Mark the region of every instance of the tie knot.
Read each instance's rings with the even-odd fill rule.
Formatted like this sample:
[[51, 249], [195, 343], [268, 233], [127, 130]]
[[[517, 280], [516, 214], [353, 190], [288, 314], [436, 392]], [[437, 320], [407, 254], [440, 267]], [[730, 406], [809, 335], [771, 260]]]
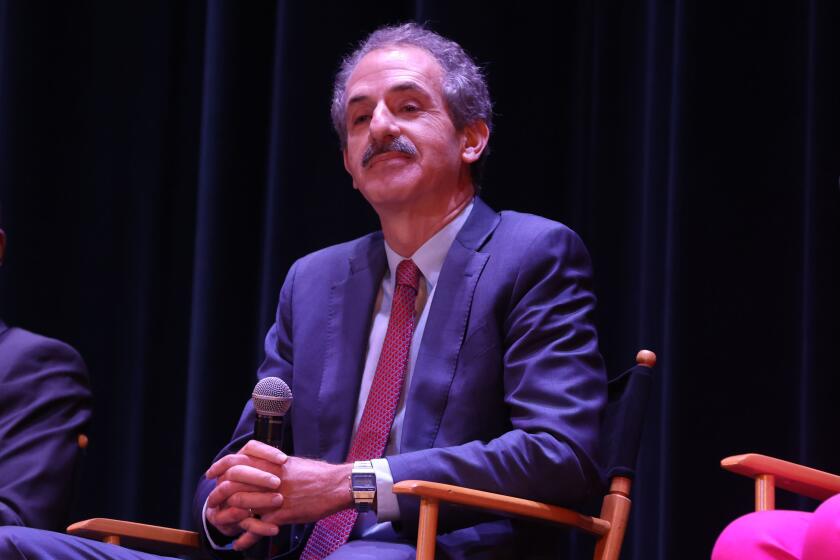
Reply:
[[417, 291], [419, 286], [419, 281], [421, 274], [419, 269], [413, 261], [409, 259], [405, 259], [400, 262], [397, 268], [396, 275], [396, 282], [397, 286], [403, 285], [411, 288]]

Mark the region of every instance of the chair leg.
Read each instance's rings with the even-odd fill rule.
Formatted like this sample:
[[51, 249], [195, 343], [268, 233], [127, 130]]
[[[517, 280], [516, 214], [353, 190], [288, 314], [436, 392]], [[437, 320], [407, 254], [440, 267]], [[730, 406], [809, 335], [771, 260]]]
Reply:
[[594, 555], [594, 560], [618, 560], [631, 507], [631, 500], [624, 496], [613, 494], [604, 498], [601, 518], [610, 521], [611, 525], [609, 532], [602, 536], [597, 542]]
[[617, 476], [611, 480], [610, 492], [603, 500], [600, 518], [610, 522], [610, 530], [597, 541], [593, 559], [598, 560], [618, 560], [627, 524], [632, 503], [629, 497], [632, 482], [629, 478]]
[[775, 510], [775, 477], [772, 475], [760, 475], [755, 478], [755, 507], [756, 511]]
[[423, 497], [420, 502], [419, 523], [418, 529], [417, 552], [416, 556], [417, 560], [433, 560], [435, 555], [436, 536], [439, 508], [439, 500], [436, 499]]

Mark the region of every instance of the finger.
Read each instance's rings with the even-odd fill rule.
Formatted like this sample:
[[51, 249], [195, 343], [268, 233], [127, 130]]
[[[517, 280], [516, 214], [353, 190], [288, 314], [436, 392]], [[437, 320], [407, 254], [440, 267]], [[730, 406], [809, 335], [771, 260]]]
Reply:
[[245, 532], [240, 536], [233, 542], [233, 548], [238, 551], [245, 550], [252, 547], [263, 538], [262, 536], [254, 533], [249, 532]]
[[280, 526], [286, 524], [279, 521], [288, 517], [288, 513], [280, 508], [275, 509], [261, 514], [261, 518], [264, 522]]
[[[223, 475], [216, 477], [216, 486], [226, 481], [230, 481], [230, 477], [226, 470]], [[242, 482], [236, 482], [233, 484], [241, 484], [244, 486], [251, 486], [251, 490], [249, 491], [255, 492], [262, 489], [258, 486], [252, 486], [250, 484], [246, 484]]]
[[207, 521], [225, 535], [231, 537], [237, 536], [242, 533], [242, 529], [239, 527], [239, 523], [245, 518], [249, 516], [248, 510], [241, 510], [237, 508], [226, 508], [222, 509], [209, 507], [206, 510]]
[[300, 522], [298, 513], [292, 509], [287, 509], [281, 507], [262, 512], [260, 512], [262, 521], [278, 526], [281, 526]]
[[246, 532], [238, 538], [233, 544], [234, 549], [241, 550], [251, 547], [263, 537], [275, 536], [279, 532], [279, 528], [275, 525], [263, 521], [254, 517], [249, 517], [241, 522], [238, 526]]
[[[227, 507], [223, 508], [217, 508], [213, 519], [215, 524], [226, 525], [233, 525], [238, 528], [239, 524], [245, 519], [251, 516], [251, 512], [246, 509]], [[211, 511], [209, 507], [207, 511]], [[237, 529], [237, 533], [241, 531]]]
[[245, 465], [236, 465], [227, 470], [226, 475], [227, 481], [248, 484], [262, 489], [275, 490], [280, 486], [281, 482], [280, 478], [269, 472], [264, 471], [260, 469]]
[[[278, 470], [282, 463], [277, 464], [281, 457], [275, 456], [273, 461], [266, 460], [262, 458], [242, 453], [228, 454], [214, 463], [205, 473], [205, 477], [209, 479], [217, 479], [223, 477], [228, 470], [238, 465], [247, 465], [265, 471], [270, 472]], [[275, 453], [280, 453], [283, 463], [289, 457], [273, 448]], [[259, 453], [268, 454], [264, 449]]]
[[226, 477], [224, 478], [217, 479], [217, 486], [221, 486], [223, 484], [231, 488], [236, 492], [264, 492], [268, 491], [265, 488], [250, 484], [235, 481], [229, 479]]
[[238, 453], [247, 455], [251, 457], [262, 459], [280, 466], [285, 463], [288, 457], [285, 453], [265, 443], [254, 440], [249, 440]]
[[265, 490], [259, 487], [238, 482], [234, 482], [226, 479], [217, 482], [216, 487], [212, 490], [208, 496], [208, 507], [215, 507], [221, 505], [227, 498], [236, 493], [241, 492], [265, 492]]
[[265, 492], [265, 489], [258, 486], [227, 480], [217, 483], [216, 487], [209, 493], [207, 500], [208, 507], [216, 507], [222, 504], [231, 496], [241, 492]]
[[252, 460], [249, 456], [240, 454], [230, 454], [225, 456], [213, 463], [205, 473], [205, 477], [209, 479], [217, 478], [233, 466], [243, 464], [252, 464]]
[[247, 532], [253, 533], [260, 536], [273, 536], [278, 533], [279, 529], [276, 525], [267, 522], [255, 517], [248, 517], [240, 522], [239, 527]]
[[280, 507], [283, 503], [283, 496], [277, 493], [263, 492], [238, 492], [226, 499], [229, 506], [246, 509], [270, 509]]

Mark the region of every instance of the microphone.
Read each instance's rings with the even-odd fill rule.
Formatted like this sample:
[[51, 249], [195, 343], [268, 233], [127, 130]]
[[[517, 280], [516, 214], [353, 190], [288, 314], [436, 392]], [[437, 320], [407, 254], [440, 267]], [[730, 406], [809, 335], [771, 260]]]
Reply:
[[[284, 417], [290, 408], [293, 400], [292, 392], [286, 382], [277, 377], [265, 377], [256, 384], [252, 393], [252, 401], [256, 414], [254, 425], [254, 439], [281, 450], [283, 442], [283, 429]], [[246, 558], [262, 560], [271, 557], [272, 543], [278, 544], [270, 537], [256, 544], [246, 552]], [[252, 516], [258, 518], [261, 516], [252, 512]], [[282, 546], [287, 549], [287, 544]]]
[[283, 419], [291, 406], [293, 398], [292, 393], [286, 382], [277, 377], [265, 377], [255, 385], [252, 395], [252, 400], [256, 413], [256, 417], [254, 425], [254, 439], [279, 449], [282, 449], [283, 437]]

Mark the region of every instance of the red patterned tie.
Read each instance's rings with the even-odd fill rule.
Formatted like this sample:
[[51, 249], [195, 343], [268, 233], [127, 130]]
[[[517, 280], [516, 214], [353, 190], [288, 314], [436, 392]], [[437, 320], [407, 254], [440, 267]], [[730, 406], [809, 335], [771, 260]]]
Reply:
[[[398, 265], [396, 275], [396, 285], [387, 329], [382, 349], [362, 417], [348, 453], [347, 462], [377, 458], [383, 455], [392, 426], [404, 379], [415, 322], [415, 304], [419, 285], [420, 271], [412, 260], [403, 260]], [[346, 542], [359, 514], [353, 509], [346, 509], [318, 521], [300, 559], [305, 560], [321, 560], [333, 552]]]

